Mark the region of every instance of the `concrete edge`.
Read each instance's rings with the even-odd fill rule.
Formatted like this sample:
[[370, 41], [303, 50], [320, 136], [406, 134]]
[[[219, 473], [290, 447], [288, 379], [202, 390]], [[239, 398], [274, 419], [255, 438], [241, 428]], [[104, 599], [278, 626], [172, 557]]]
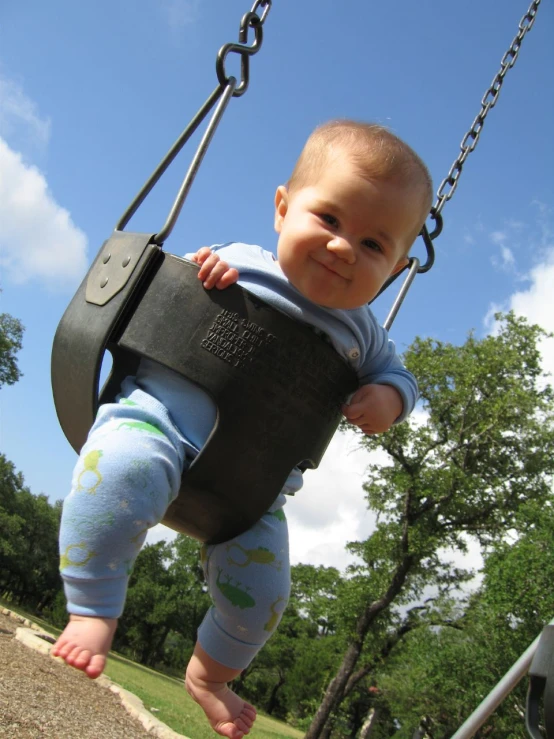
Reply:
[[[145, 708], [143, 701], [102, 674], [94, 682], [116, 694], [126, 711], [134, 718], [140, 722], [147, 732], [158, 739], [190, 739], [184, 735], [179, 734], [158, 719]], [[55, 639], [49, 634], [45, 632], [36, 624], [14, 612], [4, 608], [0, 608], [0, 613], [17, 621], [23, 625], [16, 629], [15, 638], [26, 646], [59, 662], [65, 664], [62, 658], [51, 656], [51, 649]]]

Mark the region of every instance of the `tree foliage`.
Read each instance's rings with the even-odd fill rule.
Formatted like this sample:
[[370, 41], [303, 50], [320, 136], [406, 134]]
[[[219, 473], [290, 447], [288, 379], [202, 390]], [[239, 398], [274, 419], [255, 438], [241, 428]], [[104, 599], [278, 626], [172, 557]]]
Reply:
[[199, 561], [200, 543], [180, 535], [171, 544], [164, 541], [145, 546], [138, 555], [130, 580], [124, 614], [120, 620], [114, 643], [115, 649], [148, 666], [155, 667], [165, 666], [170, 672], [182, 672], [192, 652], [196, 638], [196, 631], [209, 605]]
[[461, 347], [429, 339], [416, 339], [403, 359], [418, 379], [426, 420], [423, 424], [412, 421], [395, 427], [385, 435], [363, 438], [362, 443], [369, 450], [384, 449], [391, 464], [369, 466], [369, 478], [365, 486], [370, 507], [379, 515], [377, 529], [367, 540], [350, 546], [362, 561], [352, 572], [366, 588], [356, 613], [349, 644], [305, 738], [320, 739], [345, 698], [357, 673], [364, 676], [364, 663], [373, 669], [380, 651], [379, 641], [400, 633], [409, 623], [398, 607], [419, 601], [430, 588], [443, 597], [471, 575], [444, 562], [444, 548], [466, 552], [468, 536], [487, 548], [521, 523], [521, 511], [530, 499], [539, 507], [549, 502], [554, 465], [553, 390], [543, 381], [538, 344], [545, 332], [510, 313], [502, 318], [498, 334], [478, 340], [472, 333]]
[[18, 381], [21, 376], [17, 363], [16, 355], [22, 349], [22, 339], [24, 328], [21, 322], [17, 319], [6, 313], [0, 314], [0, 388], [5, 384], [11, 385]]
[[44, 609], [50, 607], [60, 589], [58, 566], [59, 559], [57, 542], [61, 509], [60, 505], [51, 506], [46, 495], [34, 496], [24, 484], [23, 476], [15, 471], [15, 466], [0, 454], [0, 593], [16, 602], [34, 609]]
[[[554, 592], [551, 585], [554, 574], [554, 512], [551, 504], [541, 507], [531, 503], [522, 508], [519, 533], [493, 544], [487, 554], [482, 585], [465, 600], [442, 605], [458, 616], [452, 622], [456, 627], [428, 627], [412, 634], [380, 675], [380, 683], [397, 720], [406, 729], [397, 736], [411, 738], [410, 729], [425, 715], [432, 736], [451, 736], [504, 675], [554, 615]], [[524, 680], [501, 704], [476, 736], [491, 739], [523, 739], [527, 736], [522, 718], [528, 681]]]

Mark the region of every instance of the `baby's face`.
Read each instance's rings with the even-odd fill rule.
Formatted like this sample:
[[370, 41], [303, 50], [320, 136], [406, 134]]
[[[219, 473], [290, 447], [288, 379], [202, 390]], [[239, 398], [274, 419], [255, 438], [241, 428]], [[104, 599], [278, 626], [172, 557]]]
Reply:
[[283, 185], [277, 189], [275, 227], [279, 235], [277, 251], [278, 262], [289, 281], [306, 297], [316, 304], [331, 308], [351, 309], [360, 307], [373, 299], [389, 277], [406, 264], [406, 255], [420, 229], [423, 218], [420, 194], [395, 183], [368, 179], [343, 156], [326, 169], [316, 182], [289, 193]]

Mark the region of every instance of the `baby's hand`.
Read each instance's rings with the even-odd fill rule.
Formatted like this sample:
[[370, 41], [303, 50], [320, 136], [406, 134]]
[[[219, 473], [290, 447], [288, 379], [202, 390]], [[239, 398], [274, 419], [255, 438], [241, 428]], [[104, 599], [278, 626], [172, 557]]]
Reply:
[[192, 258], [192, 261], [201, 266], [197, 277], [203, 282], [204, 288], [209, 289], [216, 287], [219, 289], [224, 289], [237, 282], [239, 275], [237, 268], [232, 268], [208, 247], [201, 247]]
[[388, 431], [403, 410], [403, 401], [398, 391], [390, 385], [369, 384], [363, 386], [356, 392], [348, 405], [343, 406], [342, 410], [344, 415], [349, 422], [357, 426], [365, 433], [369, 435]]

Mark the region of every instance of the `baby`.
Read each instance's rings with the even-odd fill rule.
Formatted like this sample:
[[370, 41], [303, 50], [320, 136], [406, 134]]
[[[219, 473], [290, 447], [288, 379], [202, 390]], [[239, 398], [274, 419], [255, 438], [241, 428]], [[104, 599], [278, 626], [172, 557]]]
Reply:
[[[379, 326], [368, 306], [389, 277], [407, 265], [407, 255], [428, 214], [432, 199], [431, 179], [425, 165], [410, 147], [380, 125], [335, 120], [316, 129], [307, 141], [288, 184], [278, 187], [275, 198], [275, 229], [278, 235], [277, 256], [256, 246], [233, 243], [202, 249], [187, 257], [200, 266], [198, 276], [205, 289], [223, 289], [237, 282], [269, 303], [325, 335], [339, 354], [357, 371], [360, 387], [343, 410], [346, 419], [368, 434], [384, 432], [411, 413], [417, 398], [417, 382], [401, 363], [384, 329]], [[216, 409], [211, 398], [193, 383], [150, 360], [143, 360], [136, 377], [125, 378], [118, 402], [102, 406], [77, 463], [70, 493], [64, 503], [60, 536], [61, 568], [70, 619], [52, 652], [93, 679], [102, 673], [124, 603], [129, 574], [149, 528], [160, 522], [179, 489], [181, 476], [204, 444], [216, 420]], [[197, 642], [186, 672], [186, 689], [204, 711], [214, 731], [231, 739], [239, 739], [250, 731], [257, 712], [227, 686], [246, 668], [276, 628], [287, 603], [290, 586], [287, 522], [283, 510], [286, 497], [302, 488], [302, 474], [294, 468], [276, 502], [250, 530], [228, 542], [204, 548], [203, 567], [213, 603], [199, 629]], [[248, 595], [239, 603], [229, 600], [228, 581]]]

